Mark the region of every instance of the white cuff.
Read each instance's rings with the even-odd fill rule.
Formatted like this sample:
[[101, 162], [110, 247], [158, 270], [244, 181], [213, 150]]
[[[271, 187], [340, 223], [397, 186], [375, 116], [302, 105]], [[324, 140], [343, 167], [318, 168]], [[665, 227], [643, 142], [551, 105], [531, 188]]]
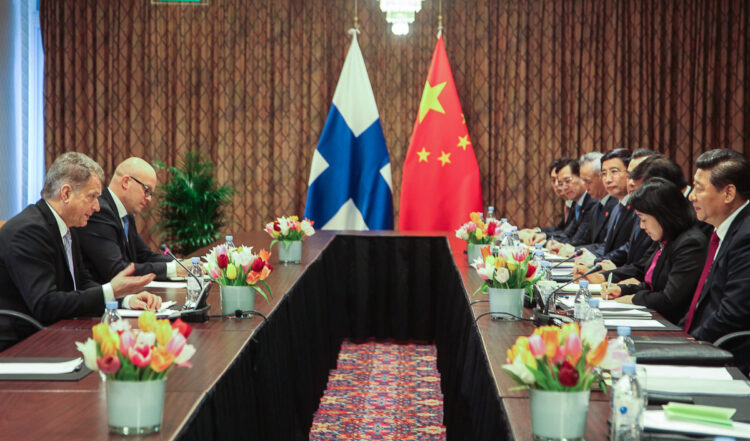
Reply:
[[111, 283], [107, 283], [103, 285], [102, 286], [104, 298], [105, 303], [109, 301], [114, 301], [116, 300], [114, 296], [113, 287], [112, 289]]
[[136, 295], [133, 294], [129, 294], [131, 295], [126, 295], [123, 299], [121, 307], [123, 309], [132, 309], [130, 306], [130, 299]]
[[174, 261], [169, 261], [171, 262], [166, 262], [166, 274], [167, 278], [173, 279], [177, 278], [177, 263]]

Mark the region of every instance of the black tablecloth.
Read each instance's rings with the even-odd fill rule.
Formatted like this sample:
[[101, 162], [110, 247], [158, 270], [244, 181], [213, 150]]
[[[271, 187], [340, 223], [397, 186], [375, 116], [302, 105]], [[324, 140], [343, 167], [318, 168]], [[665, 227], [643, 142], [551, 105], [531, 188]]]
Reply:
[[181, 439], [211, 440], [245, 439], [254, 440], [307, 440], [313, 416], [327, 383], [329, 370], [334, 368], [343, 338], [360, 339], [371, 338], [436, 342], [444, 402], [444, 419], [449, 440], [495, 440], [510, 437], [509, 429], [469, 305], [461, 277], [456, 267], [446, 237], [414, 237], [338, 235], [301, 276], [255, 333], [239, 355], [206, 396], [180, 434]]

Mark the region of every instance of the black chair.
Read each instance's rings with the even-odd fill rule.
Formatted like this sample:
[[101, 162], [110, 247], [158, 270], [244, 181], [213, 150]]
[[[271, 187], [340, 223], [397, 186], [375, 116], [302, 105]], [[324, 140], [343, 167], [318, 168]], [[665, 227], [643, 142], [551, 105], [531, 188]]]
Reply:
[[[36, 330], [40, 330], [44, 328], [40, 322], [28, 315], [17, 311], [0, 309], [0, 316], [5, 316], [13, 319], [22, 321], [29, 325]], [[4, 349], [11, 346], [20, 340], [14, 336], [0, 334], [0, 350]]]

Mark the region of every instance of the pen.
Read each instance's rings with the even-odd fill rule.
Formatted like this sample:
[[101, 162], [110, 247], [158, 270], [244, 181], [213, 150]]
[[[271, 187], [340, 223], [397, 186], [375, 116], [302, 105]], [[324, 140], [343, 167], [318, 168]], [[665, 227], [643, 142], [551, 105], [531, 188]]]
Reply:
[[[608, 289], [611, 284], [612, 277], [612, 273], [610, 272], [608, 276], [607, 284], [605, 289]], [[609, 298], [609, 294], [606, 294], [606, 296], [605, 300], [608, 300]]]

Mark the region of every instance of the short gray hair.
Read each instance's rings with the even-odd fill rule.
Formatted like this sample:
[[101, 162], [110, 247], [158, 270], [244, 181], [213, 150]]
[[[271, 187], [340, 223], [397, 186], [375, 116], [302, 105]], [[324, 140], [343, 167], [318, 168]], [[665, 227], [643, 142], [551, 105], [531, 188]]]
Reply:
[[75, 192], [80, 191], [90, 179], [92, 175], [97, 177], [103, 184], [104, 180], [104, 173], [101, 167], [92, 159], [83, 153], [75, 152], [69, 152], [61, 155], [55, 160], [45, 176], [45, 180], [41, 195], [43, 199], [53, 199], [59, 192], [63, 185], [68, 184], [72, 186]]
[[581, 156], [579, 162], [582, 167], [586, 163], [591, 163], [594, 171], [597, 175], [601, 173], [601, 158], [604, 154], [600, 152], [590, 152]]

